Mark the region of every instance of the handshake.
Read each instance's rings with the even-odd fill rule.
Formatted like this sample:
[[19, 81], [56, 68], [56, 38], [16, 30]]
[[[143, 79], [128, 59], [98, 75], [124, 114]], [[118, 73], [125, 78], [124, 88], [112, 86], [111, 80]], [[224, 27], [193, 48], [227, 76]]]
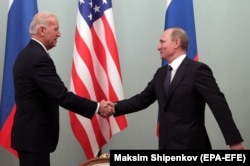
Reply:
[[109, 101], [101, 100], [103, 101], [99, 102], [99, 107], [98, 114], [104, 118], [107, 118], [111, 116], [115, 113], [115, 104], [113, 102]]

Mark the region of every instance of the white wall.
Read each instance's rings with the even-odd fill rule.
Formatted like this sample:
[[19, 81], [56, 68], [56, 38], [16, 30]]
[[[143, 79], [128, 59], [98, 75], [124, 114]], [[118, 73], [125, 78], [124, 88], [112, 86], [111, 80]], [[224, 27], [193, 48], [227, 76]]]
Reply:
[[[249, 109], [250, 105], [250, 77], [248, 73], [250, 69], [248, 62], [250, 62], [249, 49], [248, 44], [250, 24], [249, 20], [250, 12], [249, 8], [250, 4], [250, 0], [209, 0], [194, 0], [194, 8], [198, 50], [200, 61], [207, 63], [212, 69], [219, 85], [228, 100], [230, 106], [236, 123], [245, 141], [246, 148], [250, 148], [249, 122], [250, 113]], [[151, 79], [154, 73], [161, 63], [157, 49], [159, 37], [163, 31], [165, 10], [165, 0], [113, 0], [113, 6], [117, 38], [124, 88], [124, 93], [125, 97], [129, 97], [142, 90]], [[63, 0], [59, 1], [43, 0], [38, 1], [39, 11], [45, 10], [53, 12], [58, 16], [60, 23], [60, 28], [62, 36], [59, 40], [57, 47], [50, 51], [56, 65], [58, 73], [69, 88], [71, 68], [73, 42], [73, 38], [75, 27], [77, 4], [77, 0]], [[107, 152], [111, 149], [157, 149], [158, 145], [158, 140], [155, 135], [155, 131], [157, 118], [157, 104], [155, 103], [144, 111], [128, 115], [128, 129], [115, 135], [109, 143], [103, 148], [103, 152]], [[51, 156], [51, 165], [59, 165], [64, 166], [77, 165], [86, 158], [84, 155], [72, 133], [69, 123], [68, 112], [62, 108], [60, 117], [61, 121], [60, 138], [57, 150]], [[209, 134], [212, 144], [215, 149], [228, 149], [216, 122], [209, 109], [207, 109], [206, 115], [206, 121]], [[5, 43], [8, 1], [0, 1], [0, 80], [2, 80], [3, 67]], [[18, 166], [18, 160], [5, 150], [0, 147], [0, 166]], [[2, 87], [2, 81], [0, 81], [0, 87]]]

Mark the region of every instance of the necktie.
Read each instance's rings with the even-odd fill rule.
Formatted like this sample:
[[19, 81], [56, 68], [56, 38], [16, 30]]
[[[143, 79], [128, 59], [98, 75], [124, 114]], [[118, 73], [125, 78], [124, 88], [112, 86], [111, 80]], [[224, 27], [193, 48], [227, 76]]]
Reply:
[[164, 85], [166, 96], [168, 94], [169, 86], [170, 86], [171, 74], [172, 68], [169, 64], [168, 66], [167, 73], [164, 83]]

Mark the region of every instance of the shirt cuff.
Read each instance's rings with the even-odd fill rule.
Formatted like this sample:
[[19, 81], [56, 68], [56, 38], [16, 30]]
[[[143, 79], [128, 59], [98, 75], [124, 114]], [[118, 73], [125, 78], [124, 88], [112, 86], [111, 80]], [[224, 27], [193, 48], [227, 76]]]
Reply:
[[97, 107], [95, 113], [98, 113], [100, 105], [98, 101], [97, 103]]

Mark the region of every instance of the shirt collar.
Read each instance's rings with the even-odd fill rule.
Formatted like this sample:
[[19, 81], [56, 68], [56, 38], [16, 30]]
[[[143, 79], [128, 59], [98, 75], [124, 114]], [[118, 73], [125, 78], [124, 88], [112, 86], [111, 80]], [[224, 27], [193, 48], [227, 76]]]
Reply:
[[173, 62], [169, 64], [172, 68], [173, 70], [177, 70], [180, 65], [186, 56], [186, 54], [184, 54], [176, 58]]
[[48, 54], [48, 51], [44, 45], [43, 44], [43, 43], [38, 40], [34, 38], [30, 38], [33, 40], [39, 43]]

